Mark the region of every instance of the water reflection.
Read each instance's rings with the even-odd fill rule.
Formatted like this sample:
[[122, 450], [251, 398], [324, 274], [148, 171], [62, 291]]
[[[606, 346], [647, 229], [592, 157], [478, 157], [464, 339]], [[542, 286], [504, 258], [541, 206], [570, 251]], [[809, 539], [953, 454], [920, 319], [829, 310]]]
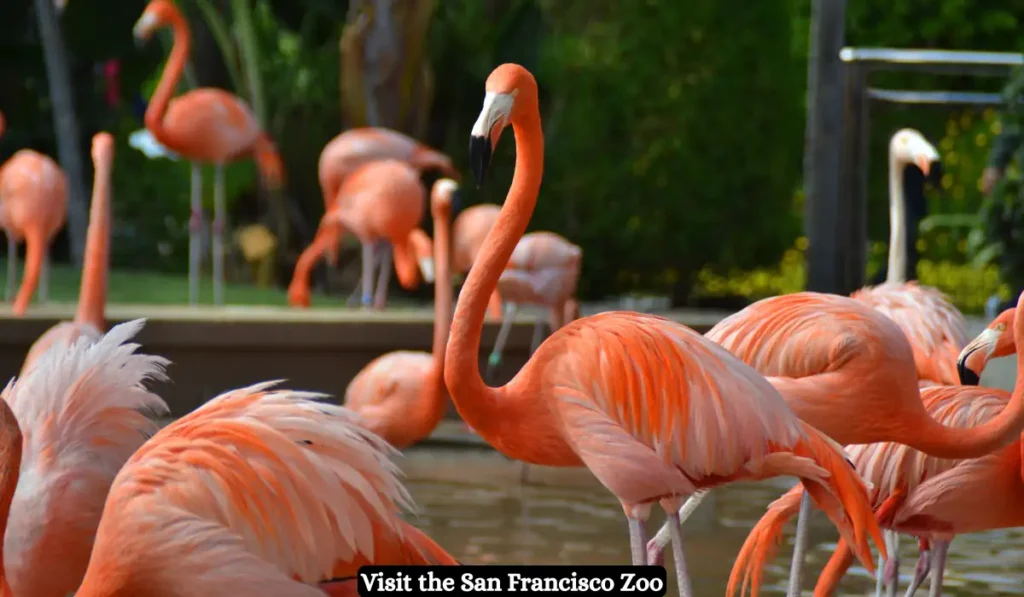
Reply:
[[[509, 485], [501, 488], [418, 481], [407, 483], [422, 511], [413, 522], [466, 564], [500, 563], [521, 564], [599, 564], [628, 563], [630, 558], [626, 525], [620, 506], [608, 494], [592, 490]], [[739, 484], [715, 492], [683, 529], [687, 544], [687, 558], [696, 596], [722, 596], [732, 561], [749, 529], [771, 501], [784, 492], [786, 482]], [[959, 537], [954, 542], [949, 557], [944, 594], [949, 596], [1024, 595], [1024, 532], [1014, 529]], [[813, 520], [804, 594], [810, 596], [813, 583], [834, 549], [835, 534], [824, 515], [818, 512]], [[784, 594], [791, 545], [787, 543], [766, 573], [767, 583], [762, 595]], [[853, 568], [841, 584], [840, 595], [872, 595], [875, 583], [860, 566]], [[903, 577], [900, 594], [904, 592], [918, 554], [916, 541], [901, 541]], [[786, 539], [792, 539], [793, 524]], [[676, 594], [673, 582], [669, 594]], [[927, 587], [917, 595], [927, 595]]]

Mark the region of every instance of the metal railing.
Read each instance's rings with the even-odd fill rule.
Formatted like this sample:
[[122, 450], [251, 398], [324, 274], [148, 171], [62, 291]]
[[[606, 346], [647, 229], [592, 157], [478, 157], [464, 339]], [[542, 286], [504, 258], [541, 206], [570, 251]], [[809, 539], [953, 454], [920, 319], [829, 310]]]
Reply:
[[843, 135], [838, 202], [841, 240], [843, 290], [847, 293], [864, 285], [867, 253], [867, 179], [869, 159], [870, 111], [871, 104], [888, 104], [949, 107], [984, 106], [1001, 106], [1003, 102], [1002, 94], [965, 91], [922, 91], [879, 89], [868, 86], [870, 73], [880, 71], [898, 71], [944, 75], [1007, 77], [1014, 67], [1024, 66], [1024, 55], [1015, 53], [846, 47], [842, 49], [839, 57], [845, 68], [843, 112]]

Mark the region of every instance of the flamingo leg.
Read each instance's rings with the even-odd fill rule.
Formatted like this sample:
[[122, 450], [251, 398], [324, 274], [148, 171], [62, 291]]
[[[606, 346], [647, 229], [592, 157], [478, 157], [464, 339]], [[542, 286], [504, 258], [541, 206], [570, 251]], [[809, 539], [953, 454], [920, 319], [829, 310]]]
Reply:
[[646, 565], [646, 555], [645, 551], [646, 541], [646, 536], [645, 521], [637, 518], [627, 517], [629, 526], [632, 562], [634, 566]]
[[[647, 544], [648, 563], [652, 565], [663, 565], [664, 559], [664, 551], [671, 541], [671, 535], [670, 522], [666, 521], [652, 539]], [[707, 495], [709, 490], [703, 489], [691, 495], [678, 511], [677, 516], [680, 525], [684, 523], [697, 509], [703, 500]]]
[[369, 308], [372, 303], [374, 264], [374, 248], [370, 243], [363, 241], [361, 245], [362, 269], [362, 281], [361, 302], [362, 308]]
[[680, 597], [691, 597], [693, 593], [690, 579], [688, 575], [683, 547], [683, 539], [681, 529], [681, 521], [678, 513], [669, 513], [667, 523], [670, 530], [672, 549], [677, 577], [677, 585]]
[[15, 289], [15, 280], [17, 273], [17, 261], [18, 257], [17, 244], [12, 235], [8, 234], [7, 238], [8, 246], [7, 279], [5, 289], [5, 301], [9, 302], [13, 300]]
[[386, 305], [390, 276], [393, 265], [393, 254], [390, 246], [388, 242], [383, 240], [378, 242], [376, 249], [375, 262], [379, 264], [379, 272], [375, 290], [373, 303], [375, 309], [384, 309]]
[[534, 353], [542, 342], [544, 338], [543, 328], [544, 324], [542, 317], [537, 317], [534, 324], [530, 350], [530, 356]]
[[928, 577], [931, 569], [931, 551], [927, 549], [920, 551], [918, 561], [915, 567], [915, 574], [904, 597], [914, 597], [918, 589]]
[[485, 375], [488, 380], [493, 381], [493, 376], [497, 368], [501, 363], [503, 347], [507, 341], [508, 336], [511, 330], [511, 326], [518, 310], [518, 306], [515, 302], [507, 301], [505, 307], [505, 311], [500, 328], [490, 355], [489, 355], [487, 367]]
[[794, 544], [793, 556], [787, 593], [787, 597], [799, 597], [802, 578], [802, 568], [806, 549], [808, 530], [808, 522], [811, 512], [811, 500], [809, 495], [805, 490], [801, 500], [797, 524], [797, 529]]
[[43, 264], [41, 270], [39, 288], [39, 303], [47, 303], [48, 297], [50, 270], [50, 256], [49, 247], [44, 252]]
[[933, 568], [929, 593], [929, 597], [941, 597], [946, 559], [950, 543], [949, 541], [941, 540], [935, 540], [933, 543], [932, 568]]
[[224, 164], [216, 164], [215, 169], [215, 180], [214, 217], [212, 225], [213, 269], [213, 284], [214, 304], [219, 305], [224, 304], [225, 264], [224, 235], [226, 224], [226, 205], [224, 171]]
[[203, 223], [203, 219], [201, 195], [201, 172], [199, 163], [193, 162], [191, 175], [189, 234], [189, 304], [195, 306], [198, 302], [200, 260], [200, 234]]
[[890, 559], [881, 570], [883, 574], [886, 587], [886, 597], [896, 597], [899, 581], [899, 570], [900, 562], [898, 553], [899, 547], [899, 534], [894, 531], [884, 531], [884, 535], [887, 545], [887, 549]]

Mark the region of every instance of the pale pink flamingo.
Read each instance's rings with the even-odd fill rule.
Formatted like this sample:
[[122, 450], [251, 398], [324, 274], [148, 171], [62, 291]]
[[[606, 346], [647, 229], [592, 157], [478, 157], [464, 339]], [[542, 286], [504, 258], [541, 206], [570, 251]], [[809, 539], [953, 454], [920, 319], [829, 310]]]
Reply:
[[[978, 458], [1006, 446], [1024, 429], [1024, 397], [1013, 399], [999, 416], [976, 428], [962, 429], [946, 426], [930, 417], [921, 402], [913, 351], [903, 331], [887, 316], [850, 297], [803, 292], [760, 300], [720, 322], [706, 335], [766, 376], [800, 418], [843, 445], [875, 443], [885, 441], [899, 442], [939, 458]], [[807, 525], [798, 522], [789, 595], [798, 595]], [[657, 561], [666, 544], [663, 531], [649, 545], [651, 561]], [[809, 517], [810, 502], [803, 500], [800, 519]]]
[[[689, 328], [661, 317], [629, 312], [613, 312], [577, 319], [546, 339], [516, 376], [504, 387], [492, 388], [482, 380], [479, 364], [480, 337], [489, 298], [529, 222], [540, 188], [544, 157], [536, 80], [526, 69], [513, 63], [498, 66], [487, 79], [483, 108], [472, 130], [469, 155], [478, 185], [483, 179], [494, 147], [505, 127], [511, 125], [516, 139], [516, 167], [508, 197], [466, 281], [455, 313], [445, 361], [445, 382], [461, 417], [490, 444], [510, 458], [551, 466], [586, 466], [621, 502], [629, 524], [633, 564], [646, 564], [644, 523], [658, 502], [674, 524], [682, 499], [698, 490], [740, 479], [756, 479], [785, 474], [798, 476], [844, 535], [850, 538], [871, 570], [868, 535], [881, 544], [880, 532], [868, 505], [865, 487], [834, 442], [797, 419], [769, 383], [756, 371]], [[679, 525], [671, 524], [672, 542], [680, 595], [691, 596]]]
[[[318, 597], [351, 594], [351, 579], [362, 565], [433, 565], [458, 563], [439, 546], [399, 516], [412, 506], [410, 496], [400, 482], [396, 465], [388, 458], [395, 452], [383, 440], [361, 427], [353, 411], [325, 402], [319, 394], [271, 389], [275, 381], [227, 392], [206, 402], [195, 411], [165, 427], [138, 449], [116, 476], [104, 507], [91, 557], [77, 597], [155, 597], [239, 595], [250, 597]], [[317, 584], [339, 579], [335, 591]]]
[[[0, 166], [0, 226], [6, 234], [8, 243], [8, 267], [5, 294], [5, 301], [14, 297], [12, 310], [15, 315], [23, 316], [38, 286], [41, 301], [45, 302], [48, 297], [49, 275], [49, 246], [65, 222], [67, 206], [67, 187], [65, 174], [57, 163], [50, 157], [30, 149], [21, 149]], [[14, 289], [17, 267], [18, 244], [23, 241], [26, 246], [26, 259], [24, 277], [16, 295]], [[5, 122], [0, 116], [0, 138], [4, 132]]]
[[70, 344], [80, 337], [84, 337], [93, 342], [100, 338], [105, 328], [105, 311], [110, 248], [111, 220], [110, 192], [114, 146], [114, 141], [110, 133], [102, 132], [94, 135], [91, 152], [94, 165], [94, 182], [78, 305], [74, 319], [57, 323], [38, 338], [29, 349], [19, 375], [24, 376], [28, 369], [55, 343]]
[[345, 405], [360, 415], [366, 427], [397, 448], [402, 449], [427, 437], [437, 426], [444, 414], [448, 402], [444, 379], [444, 356], [452, 315], [452, 289], [449, 264], [449, 226], [453, 194], [457, 188], [457, 183], [450, 179], [440, 179], [432, 188], [431, 205], [435, 232], [434, 247], [437, 276], [435, 287], [435, 315], [432, 353], [413, 351], [396, 351], [381, 355], [366, 365], [350, 382], [345, 392]]
[[[497, 291], [505, 304], [502, 324], [488, 359], [487, 378], [491, 380], [501, 361], [503, 349], [520, 305], [535, 305], [547, 308], [549, 324], [552, 332], [578, 316], [578, 306], [573, 298], [580, 274], [582, 249], [559, 235], [549, 232], [535, 232], [523, 235], [516, 247], [498, 282]], [[530, 354], [534, 352], [542, 339], [543, 322], [539, 317], [535, 322]]]
[[956, 356], [967, 342], [967, 325], [964, 317], [941, 291], [934, 288], [907, 281], [905, 224], [906, 201], [903, 189], [903, 173], [907, 165], [914, 164], [927, 176], [932, 162], [939, 159], [939, 154], [920, 132], [912, 129], [901, 129], [891, 138], [889, 150], [890, 191], [890, 235], [886, 283], [862, 289], [850, 295], [889, 316], [906, 334], [913, 350], [919, 378], [924, 385], [957, 385]]
[[167, 406], [159, 397], [145, 388], [145, 382], [164, 379], [165, 358], [135, 353], [139, 345], [129, 342], [144, 324], [141, 320], [118, 325], [93, 343], [83, 337], [70, 344], [52, 346], [24, 376], [9, 384], [0, 396], [0, 498], [0, 522], [3, 526], [3, 583], [9, 587], [8, 595], [31, 595], [35, 597], [64, 597], [75, 592], [83, 578], [107, 493], [119, 469], [158, 427], [148, 416], [167, 415]]
[[250, 108], [239, 98], [219, 88], [198, 88], [171, 99], [190, 53], [191, 36], [187, 22], [171, 0], [151, 0], [133, 28], [133, 34], [138, 43], [148, 40], [156, 30], [169, 25], [173, 30], [174, 44], [157, 88], [149, 102], [144, 119], [146, 128], [159, 143], [192, 161], [189, 269], [189, 302], [194, 305], [198, 302], [200, 255], [200, 232], [203, 224], [201, 163], [213, 164], [215, 172], [214, 217], [212, 225], [213, 239], [213, 285], [214, 303], [219, 305], [224, 303], [224, 235], [226, 224], [226, 201], [224, 183], [224, 168], [226, 164], [248, 156], [254, 157], [265, 183], [274, 191], [282, 186], [284, 174], [282, 162], [273, 141], [260, 127]]

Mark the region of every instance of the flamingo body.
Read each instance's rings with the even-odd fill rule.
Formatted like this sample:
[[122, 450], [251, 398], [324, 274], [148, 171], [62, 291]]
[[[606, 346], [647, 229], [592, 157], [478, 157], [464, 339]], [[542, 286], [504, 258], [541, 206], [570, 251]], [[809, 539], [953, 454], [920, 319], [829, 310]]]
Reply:
[[178, 154], [185, 156], [190, 160], [214, 164], [223, 164], [251, 154], [262, 132], [250, 108], [243, 100], [223, 90], [215, 88], [200, 88], [185, 93], [170, 100], [161, 120], [162, 133], [159, 138], [161, 143]]

